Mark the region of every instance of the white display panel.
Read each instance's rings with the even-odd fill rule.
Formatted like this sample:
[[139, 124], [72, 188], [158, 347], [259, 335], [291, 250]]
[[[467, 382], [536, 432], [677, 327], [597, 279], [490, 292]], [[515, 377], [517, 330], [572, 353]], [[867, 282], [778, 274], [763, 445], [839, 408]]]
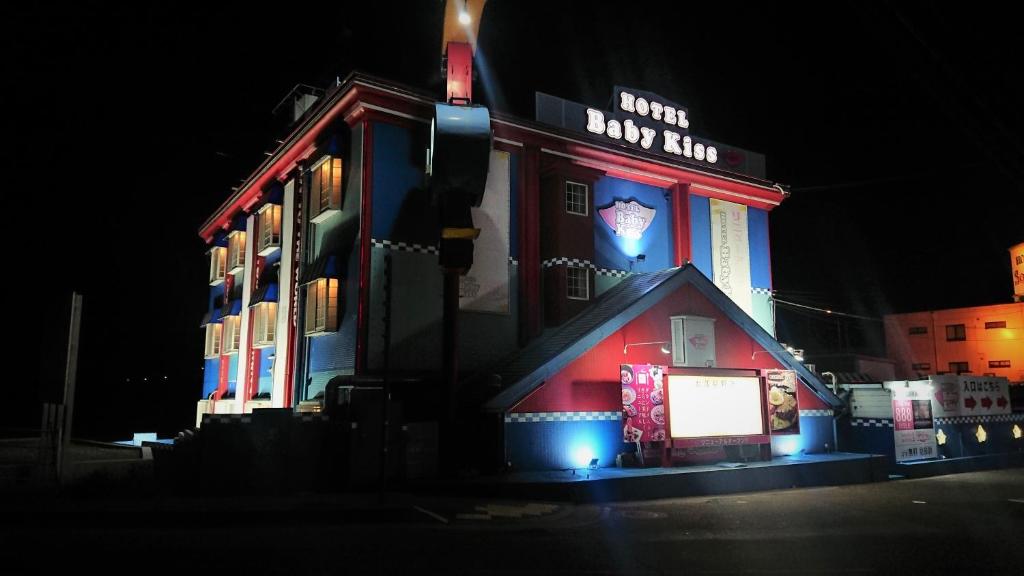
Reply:
[[670, 433], [673, 438], [754, 435], [764, 433], [762, 414], [761, 385], [758, 377], [722, 376], [668, 375], [668, 392], [670, 419]]

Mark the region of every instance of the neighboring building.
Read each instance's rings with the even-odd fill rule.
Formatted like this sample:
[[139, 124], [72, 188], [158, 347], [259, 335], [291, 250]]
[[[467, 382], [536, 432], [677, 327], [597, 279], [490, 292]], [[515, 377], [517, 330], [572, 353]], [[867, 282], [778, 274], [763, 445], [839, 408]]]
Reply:
[[1024, 382], [1024, 303], [1014, 303], [903, 314], [888, 315], [884, 317], [887, 355], [895, 364], [896, 378], [914, 380], [937, 374], [954, 374], [965, 373], [1006, 377], [1011, 382]]
[[896, 379], [894, 362], [890, 359], [854, 353], [829, 353], [827, 354], [805, 354], [805, 364], [815, 372], [823, 377], [826, 383], [832, 383], [827, 373], [833, 374], [837, 384], [878, 383]]
[[[671, 363], [653, 347], [628, 349], [627, 344], [658, 341], [683, 349], [681, 316], [717, 321], [701, 343], [703, 370], [787, 368], [798, 374], [800, 405], [808, 419], [800, 434], [774, 444], [776, 453], [822, 449], [832, 436], [831, 411], [840, 401], [775, 341], [767, 215], [788, 196], [782, 187], [765, 179], [763, 156], [691, 135], [686, 109], [654, 94], [616, 87], [613, 113], [538, 93], [535, 121], [492, 113], [493, 144], [486, 194], [473, 219], [481, 231], [471, 272], [462, 279], [459, 324], [460, 367], [465, 374], [463, 410], [501, 421], [505, 456], [528, 468], [566, 467], [567, 438], [594, 432], [603, 465], [623, 447], [619, 363]], [[316, 407], [332, 378], [390, 375], [436, 387], [441, 379], [442, 278], [437, 259], [438, 224], [424, 175], [435, 97], [383, 80], [354, 73], [302, 113], [292, 133], [204, 224], [199, 233], [210, 246], [210, 295], [204, 324], [206, 343], [205, 383], [198, 413], [244, 413], [260, 407]], [[673, 354], [673, 366], [694, 366]]]

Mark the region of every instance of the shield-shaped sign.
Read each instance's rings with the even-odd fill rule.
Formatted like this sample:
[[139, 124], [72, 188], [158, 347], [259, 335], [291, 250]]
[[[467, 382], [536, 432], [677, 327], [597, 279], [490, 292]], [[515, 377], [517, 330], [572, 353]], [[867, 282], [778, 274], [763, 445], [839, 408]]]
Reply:
[[655, 216], [656, 210], [644, 206], [633, 200], [628, 202], [617, 200], [611, 205], [598, 210], [599, 215], [614, 232], [617, 236], [632, 239], [639, 239], [645, 230], [649, 227]]

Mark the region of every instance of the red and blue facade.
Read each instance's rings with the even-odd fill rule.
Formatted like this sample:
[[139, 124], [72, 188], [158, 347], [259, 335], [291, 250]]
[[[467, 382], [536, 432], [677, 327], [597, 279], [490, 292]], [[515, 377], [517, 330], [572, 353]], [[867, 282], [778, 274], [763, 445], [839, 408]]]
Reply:
[[[716, 319], [717, 366], [740, 369], [793, 368], [774, 340], [768, 215], [787, 196], [781, 187], [764, 179], [760, 155], [723, 146], [719, 164], [673, 157], [595, 137], [570, 127], [492, 114], [493, 148], [508, 176], [493, 185], [508, 196], [501, 211], [508, 250], [500, 253], [499, 285], [508, 303], [496, 311], [462, 310], [459, 317], [460, 363], [468, 396], [486, 398], [481, 410], [502, 420], [504, 459], [519, 468], [567, 468], [578, 455], [592, 451], [606, 466], [622, 448], [621, 398], [615, 378], [621, 363], [666, 363], [656, 346], [622, 351], [626, 342], [671, 341], [669, 316], [691, 314]], [[299, 120], [290, 136], [205, 223], [199, 233], [211, 246], [223, 244], [232, 230], [246, 230], [246, 268], [230, 281], [210, 286], [209, 322], [235, 300], [248, 321], [240, 323], [242, 345], [236, 353], [206, 359], [202, 398], [218, 400], [199, 411], [247, 412], [259, 407], [298, 407], [322, 400], [326, 385], [337, 377], [396, 375], [430, 386], [441, 377], [442, 277], [437, 260], [437, 218], [424, 177], [433, 97], [380, 79], [355, 74], [326, 95]], [[486, 388], [489, 376], [600, 304], [602, 296], [632, 278], [660, 273], [667, 277], [655, 302], [642, 293], [604, 324], [575, 353], [520, 398], [505, 393], [518, 382], [501, 381], [501, 392]], [[711, 202], [743, 206], [751, 310], [741, 310], [716, 288]], [[798, 438], [773, 442], [777, 453], [820, 450], [834, 442], [831, 410], [837, 400], [805, 369], [801, 374], [800, 408], [806, 411]], [[260, 347], [253, 346], [256, 300], [266, 296], [257, 279], [273, 277], [276, 308], [274, 343]], [[620, 234], [603, 219], [600, 211], [631, 202], [654, 214], [641, 234]], [[283, 213], [279, 249], [264, 258], [256, 254], [260, 208], [277, 201]], [[317, 167], [335, 158], [343, 168], [337, 207], [320, 212], [316, 186]], [[309, 330], [310, 300], [319, 279], [337, 287], [334, 299], [324, 298], [328, 328]], [[566, 189], [585, 190], [585, 210], [566, 211]], [[585, 279], [586, 293], [567, 290]], [[642, 313], [632, 306], [645, 298]], [[269, 277], [255, 266], [275, 270]]]

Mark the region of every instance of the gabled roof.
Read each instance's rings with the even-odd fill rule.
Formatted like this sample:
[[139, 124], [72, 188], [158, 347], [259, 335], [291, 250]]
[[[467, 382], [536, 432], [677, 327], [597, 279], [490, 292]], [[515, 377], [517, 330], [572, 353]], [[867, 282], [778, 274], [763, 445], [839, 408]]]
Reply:
[[842, 401], [811, 372], [780, 345], [775, 339], [696, 268], [691, 263], [682, 267], [630, 275], [602, 295], [585, 311], [539, 338], [495, 370], [504, 389], [484, 404], [484, 410], [492, 412], [505, 412], [579, 357], [666, 297], [686, 285], [692, 285], [784, 367], [794, 371], [822, 401], [834, 408], [842, 405]]

